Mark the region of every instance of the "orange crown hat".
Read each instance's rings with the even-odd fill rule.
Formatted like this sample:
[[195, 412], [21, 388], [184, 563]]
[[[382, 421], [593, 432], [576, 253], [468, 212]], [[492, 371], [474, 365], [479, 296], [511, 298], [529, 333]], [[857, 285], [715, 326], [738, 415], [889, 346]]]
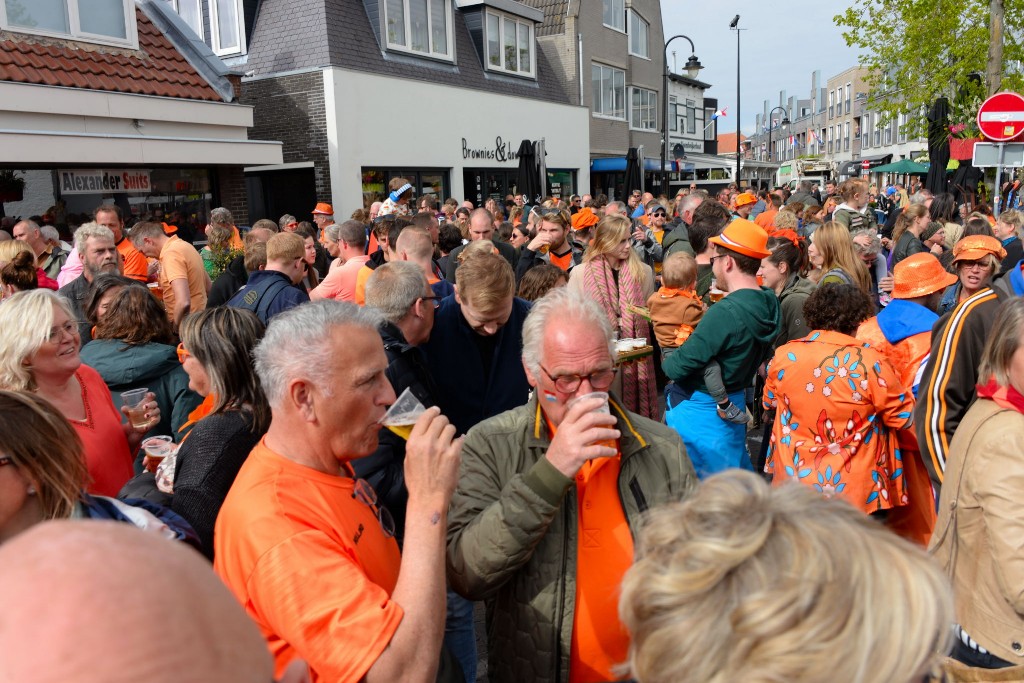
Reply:
[[177, 226], [173, 225], [170, 225], [163, 221], [162, 226], [165, 234], [170, 235], [175, 234], [178, 230]]
[[571, 223], [573, 230], [577, 231], [585, 229], [596, 225], [600, 220], [590, 207], [584, 207], [572, 216]]
[[719, 236], [711, 237], [708, 241], [723, 248], [757, 259], [763, 259], [772, 253], [766, 248], [768, 233], [755, 223], [746, 219], [738, 218], [731, 221]]
[[333, 208], [331, 204], [320, 202], [322, 203], [317, 203], [315, 208], [312, 212], [312, 214], [317, 215], [329, 215], [333, 216], [334, 212]]
[[893, 272], [894, 285], [891, 296], [895, 299], [910, 299], [925, 296], [945, 289], [958, 281], [957, 276], [947, 272], [936, 257], [928, 252], [921, 252], [905, 258], [895, 265]]
[[735, 201], [736, 207], [740, 207], [748, 205], [756, 204], [757, 200], [756, 196], [748, 192], [744, 192], [737, 195]]
[[993, 237], [985, 235], [972, 235], [962, 239], [954, 245], [953, 254], [953, 262], [978, 260], [989, 254], [997, 257], [1001, 262], [1006, 256], [1006, 252], [1000, 241]]

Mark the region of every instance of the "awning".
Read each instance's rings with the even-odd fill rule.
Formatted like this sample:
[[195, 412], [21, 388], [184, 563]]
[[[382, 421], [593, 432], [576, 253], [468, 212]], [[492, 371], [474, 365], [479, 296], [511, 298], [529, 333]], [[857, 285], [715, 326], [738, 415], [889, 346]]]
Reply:
[[[610, 158], [602, 158], [592, 159], [591, 164], [591, 172], [625, 172], [626, 168], [626, 157], [612, 157]], [[648, 157], [644, 159], [644, 170], [651, 172], [659, 172], [660, 158], [652, 158]], [[675, 170], [670, 160], [667, 160], [665, 169], [671, 171]]]
[[869, 162], [869, 169], [889, 163], [892, 157], [892, 154], [879, 155], [864, 157], [858, 160], [847, 162], [840, 167], [839, 175], [852, 176], [861, 175], [863, 171], [863, 161]]

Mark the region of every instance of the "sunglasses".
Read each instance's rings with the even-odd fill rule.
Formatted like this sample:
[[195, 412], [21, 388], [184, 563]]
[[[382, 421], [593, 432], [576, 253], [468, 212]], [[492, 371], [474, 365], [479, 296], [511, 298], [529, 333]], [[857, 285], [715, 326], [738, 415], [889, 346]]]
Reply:
[[378, 504], [378, 498], [376, 492], [366, 480], [358, 479], [354, 483], [352, 497], [367, 505], [377, 518], [383, 532], [389, 538], [394, 536], [396, 532], [396, 523], [389, 511]]
[[552, 215], [560, 215], [564, 217], [568, 220], [565, 216], [565, 212], [557, 208], [538, 208], [537, 213], [542, 217]]
[[184, 347], [183, 343], [179, 343], [177, 346], [176, 351], [179, 362], [183, 364], [191, 355]]
[[651, 216], [658, 217], [664, 217], [667, 215], [665, 211], [659, 210], [658, 211], [652, 212]]

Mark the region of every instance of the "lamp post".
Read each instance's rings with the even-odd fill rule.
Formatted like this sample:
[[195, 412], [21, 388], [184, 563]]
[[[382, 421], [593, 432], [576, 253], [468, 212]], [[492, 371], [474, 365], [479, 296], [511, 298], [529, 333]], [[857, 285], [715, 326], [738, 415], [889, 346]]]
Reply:
[[736, 136], [736, 176], [735, 180], [738, 188], [740, 183], [741, 163], [742, 156], [741, 139], [741, 121], [740, 98], [740, 29], [737, 27], [741, 16], [737, 14], [730, 24], [730, 29], [736, 31], [737, 39], [737, 87], [736, 120], [737, 129]]
[[788, 126], [790, 122], [786, 111], [782, 106], [777, 106], [769, 112], [768, 144], [768, 161], [771, 162], [772, 152], [772, 132], [773, 128], [771, 116], [776, 110], [781, 110], [783, 113], [783, 117], [780, 123], [780, 127]]
[[661, 162], [661, 193], [667, 196], [669, 192], [668, 182], [668, 175], [665, 169], [669, 142], [669, 128], [668, 124], [669, 110], [669, 96], [668, 92], [669, 76], [669, 71], [667, 59], [669, 46], [675, 39], [684, 38], [691, 45], [691, 54], [684, 67], [687, 73], [691, 78], [695, 78], [703, 67], [695, 54], [695, 47], [693, 41], [687, 36], [680, 34], [672, 37], [665, 43], [664, 52], [665, 57], [663, 79], [663, 106], [662, 129]]

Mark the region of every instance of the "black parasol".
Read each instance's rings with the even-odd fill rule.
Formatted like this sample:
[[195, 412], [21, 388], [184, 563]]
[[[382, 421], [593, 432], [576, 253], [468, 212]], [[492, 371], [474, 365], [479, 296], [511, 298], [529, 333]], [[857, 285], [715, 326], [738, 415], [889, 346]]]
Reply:
[[925, 188], [936, 194], [947, 192], [948, 177], [946, 172], [950, 157], [948, 122], [949, 107], [948, 100], [944, 97], [939, 97], [935, 101], [927, 116], [928, 126], [928, 149], [930, 164], [929, 171], [925, 180]]
[[541, 194], [541, 190], [539, 180], [540, 176], [533, 141], [525, 139], [521, 142], [518, 152], [517, 191], [527, 196], [528, 203], [535, 203]]
[[626, 159], [626, 165], [623, 191], [626, 198], [635, 190], [643, 191], [643, 171], [641, 167], [641, 160], [640, 151], [636, 148], [629, 148]]

